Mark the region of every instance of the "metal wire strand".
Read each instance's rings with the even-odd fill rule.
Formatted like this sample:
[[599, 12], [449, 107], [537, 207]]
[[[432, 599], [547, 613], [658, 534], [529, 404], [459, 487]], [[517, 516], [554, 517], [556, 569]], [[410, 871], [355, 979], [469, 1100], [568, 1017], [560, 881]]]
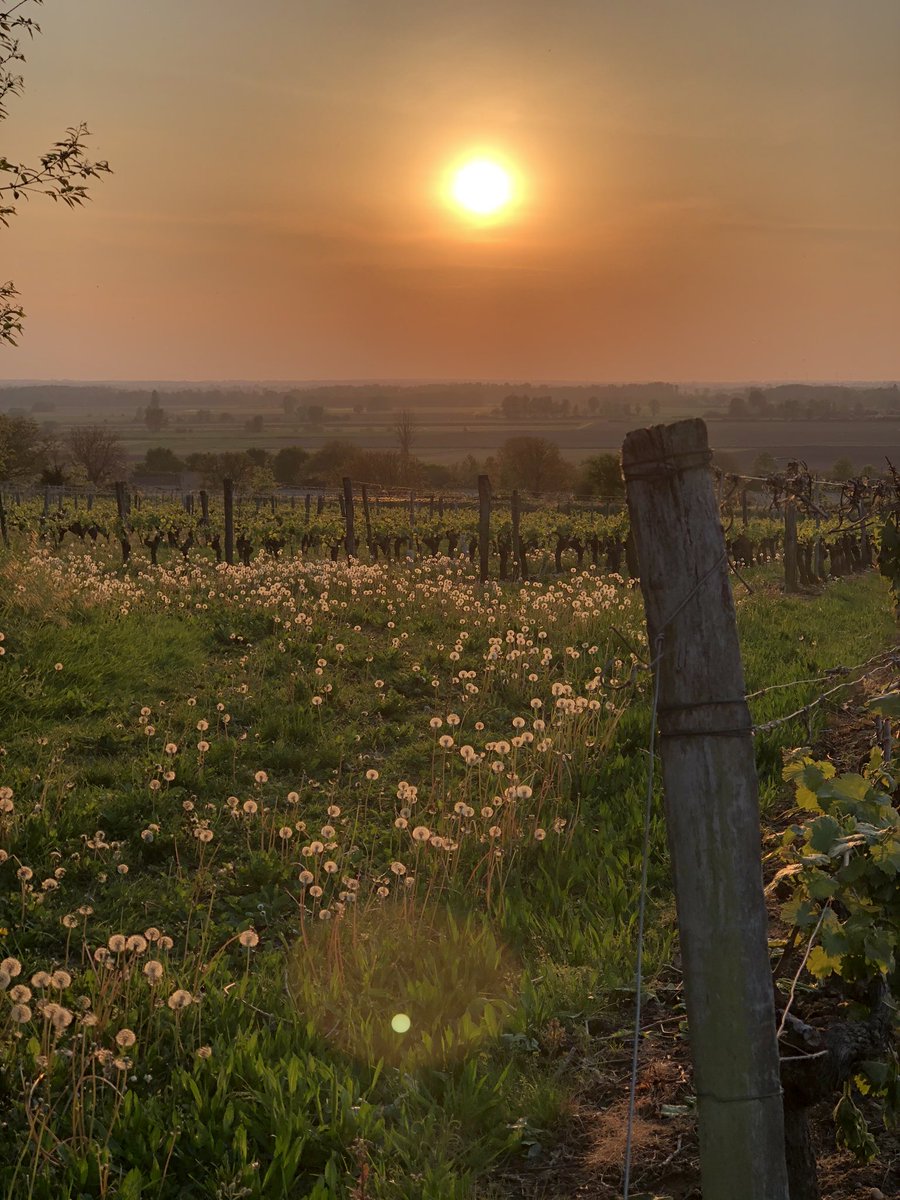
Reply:
[[643, 946], [649, 862], [649, 851], [655, 769], [656, 716], [658, 707], [660, 682], [659, 661], [661, 657], [664, 638], [662, 633], [657, 636], [655, 645], [656, 655], [653, 665], [656, 669], [650, 719], [648, 776], [645, 803], [642, 848], [642, 867], [638, 914], [635, 983], [636, 992], [635, 1013], [624, 1169], [623, 1200], [629, 1200], [638, 1066], [641, 1026], [643, 963]]

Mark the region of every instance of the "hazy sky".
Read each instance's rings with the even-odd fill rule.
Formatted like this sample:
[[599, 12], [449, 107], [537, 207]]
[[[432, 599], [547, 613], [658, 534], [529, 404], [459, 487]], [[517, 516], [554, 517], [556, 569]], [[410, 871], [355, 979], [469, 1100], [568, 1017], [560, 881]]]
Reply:
[[[900, 378], [900, 8], [896, 0], [386, 0], [49, 0], [37, 14], [45, 32], [29, 47], [25, 91], [0, 129], [5, 156], [33, 160], [71, 123], [88, 121], [95, 155], [108, 158], [116, 174], [94, 188], [90, 207], [74, 214], [34, 198], [0, 237], [0, 275], [18, 283], [29, 318], [20, 348], [0, 351], [0, 378], [191, 378], [798, 379]], [[507, 219], [479, 225], [446, 202], [447, 172], [471, 153], [491, 153], [513, 170], [518, 194]]]

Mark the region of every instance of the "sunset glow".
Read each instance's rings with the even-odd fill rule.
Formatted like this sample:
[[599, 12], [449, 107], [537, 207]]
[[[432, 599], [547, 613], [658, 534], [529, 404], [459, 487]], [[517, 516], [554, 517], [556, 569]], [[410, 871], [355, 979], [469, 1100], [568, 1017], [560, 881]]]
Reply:
[[477, 215], [491, 215], [497, 213], [508, 205], [512, 197], [512, 181], [508, 172], [496, 162], [488, 159], [472, 159], [455, 172], [453, 183], [453, 196], [457, 203], [466, 210]]
[[[644, 380], [894, 379], [900, 367], [896, 330], [900, 312], [900, 156], [893, 152], [900, 101], [900, 7], [895, 0], [740, 6], [693, 0], [625, 5], [606, 0], [574, 0], [563, 6], [508, 0], [485, 4], [267, 4], [267, 19], [248, 30], [246, 7], [235, 0], [158, 0], [152, 5], [82, 0], [45, 7], [42, 33], [27, 44], [23, 93], [9, 109], [4, 152], [10, 160], [39, 156], [71, 122], [88, 121], [91, 153], [114, 168], [76, 217], [36, 196], [2, 238], [2, 277], [19, 287], [28, 323], [16, 353], [0, 360], [4, 379], [40, 378]], [[234, 323], [235, 286], [243, 294], [240, 337], [222, 337]]]

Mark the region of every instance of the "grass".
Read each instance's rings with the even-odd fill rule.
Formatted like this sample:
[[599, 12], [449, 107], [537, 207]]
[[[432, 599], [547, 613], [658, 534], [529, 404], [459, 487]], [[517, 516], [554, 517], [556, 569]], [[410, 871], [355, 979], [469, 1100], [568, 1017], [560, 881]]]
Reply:
[[[495, 1165], [547, 1153], [575, 1077], [558, 1071], [560, 1039], [588, 1051], [587, 1020], [605, 1014], [631, 980], [647, 731], [647, 677], [626, 686], [633, 663], [620, 638], [644, 647], [639, 593], [589, 573], [483, 595], [463, 566], [401, 568], [262, 562], [246, 569], [116, 570], [99, 561], [24, 554], [0, 560], [2, 782], [0, 805], [0, 953], [8, 979], [0, 1005], [0, 1197], [50, 1200], [92, 1197], [466, 1199], [488, 1194]], [[817, 597], [782, 597], [763, 567], [737, 608], [750, 690], [863, 660], [896, 635], [886, 587], [874, 573], [835, 583]], [[653, 821], [652, 910], [645, 955], [650, 979], [676, 950], [660, 805]], [[806, 724], [792, 723], [758, 739], [763, 802], [775, 796], [783, 746], [807, 738]], [[817, 692], [809, 686], [772, 692], [753, 704], [757, 722], [793, 711]]]

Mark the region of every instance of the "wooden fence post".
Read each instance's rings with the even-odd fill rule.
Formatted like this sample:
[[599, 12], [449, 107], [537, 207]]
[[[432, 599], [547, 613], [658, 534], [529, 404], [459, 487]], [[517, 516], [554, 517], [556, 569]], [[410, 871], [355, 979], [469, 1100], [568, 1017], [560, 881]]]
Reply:
[[647, 616], [650, 656], [658, 673], [658, 717], [668, 837], [673, 866], [700, 1131], [701, 1177], [704, 1200], [788, 1200], [783, 1109], [761, 866], [761, 839], [755, 759], [726, 553], [712, 477], [706, 425], [699, 419], [630, 432], [623, 445], [623, 470]]
[[0, 535], [4, 546], [8, 548], [10, 544], [8, 533], [5, 507], [2, 492], [0, 490]]
[[127, 564], [131, 550], [131, 545], [127, 533], [127, 524], [128, 508], [126, 492], [126, 486], [124, 481], [119, 481], [114, 484], [118, 518], [121, 526], [120, 539], [123, 564]]
[[858, 507], [860, 526], [860, 542], [861, 564], [864, 568], [872, 566], [873, 559], [867, 521], [868, 516], [864, 502], [860, 500]]
[[355, 532], [353, 487], [352, 478], [344, 477], [342, 481], [343, 489], [342, 499], [345, 523], [345, 546], [348, 559], [355, 558], [357, 553]]
[[485, 584], [489, 576], [490, 532], [491, 490], [490, 481], [488, 475], [478, 475], [479, 510], [479, 575], [481, 584]]
[[224, 533], [224, 548], [225, 562], [232, 566], [234, 561], [234, 485], [231, 477], [223, 480]]
[[519, 576], [522, 581], [527, 580], [528, 576], [527, 558], [521, 538], [520, 530], [521, 508], [518, 490], [514, 489], [511, 494], [511, 532], [514, 555], [519, 567]]
[[796, 507], [792, 500], [785, 503], [784, 518], [785, 533], [784, 540], [784, 566], [785, 590], [789, 593], [799, 592], [797, 527], [797, 516]]
[[361, 492], [364, 520], [366, 531], [366, 541], [370, 556], [372, 555], [372, 536], [371, 517], [367, 485], [361, 484]]

